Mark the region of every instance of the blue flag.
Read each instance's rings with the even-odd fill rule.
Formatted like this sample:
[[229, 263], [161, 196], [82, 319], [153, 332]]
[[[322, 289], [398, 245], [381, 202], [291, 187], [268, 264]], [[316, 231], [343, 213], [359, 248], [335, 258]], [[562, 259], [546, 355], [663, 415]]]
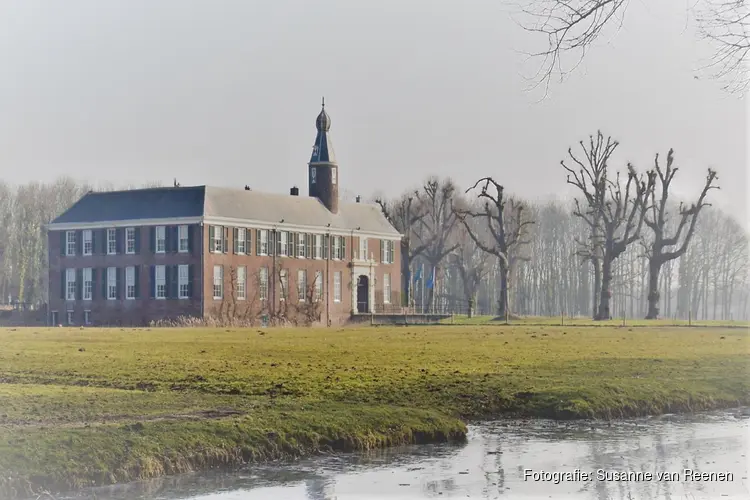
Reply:
[[435, 267], [433, 267], [431, 276], [427, 278], [426, 285], [427, 289], [432, 289], [434, 285], [435, 275]]
[[417, 269], [414, 275], [414, 280], [415, 282], [420, 280], [422, 275], [421, 268], [417, 268]]

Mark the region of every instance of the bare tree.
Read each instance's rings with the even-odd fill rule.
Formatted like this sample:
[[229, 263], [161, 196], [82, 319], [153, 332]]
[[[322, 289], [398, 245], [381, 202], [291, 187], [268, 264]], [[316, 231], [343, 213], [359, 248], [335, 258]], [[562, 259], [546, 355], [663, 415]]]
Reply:
[[[458, 243], [451, 243], [452, 235], [456, 226], [457, 218], [452, 208], [455, 192], [455, 185], [451, 179], [440, 180], [435, 177], [431, 177], [425, 183], [421, 191], [417, 195], [425, 215], [419, 219], [418, 227], [414, 234], [420, 246], [425, 246], [422, 255], [431, 267], [431, 271], [434, 275], [438, 275], [439, 266], [447, 256], [457, 248]], [[434, 282], [428, 293], [427, 306], [428, 310], [432, 308], [434, 296]]]
[[482, 250], [472, 238], [466, 225], [471, 225], [475, 235], [479, 235], [481, 231], [479, 223], [475, 218], [471, 218], [461, 225], [456, 232], [458, 247], [450, 256], [450, 261], [453, 267], [457, 272], [461, 280], [464, 300], [466, 300], [468, 317], [472, 317], [475, 309], [477, 291], [481, 282], [490, 270], [489, 263], [491, 254]]
[[[510, 272], [517, 260], [523, 258], [519, 251], [521, 247], [528, 245], [527, 232], [526, 228], [535, 223], [525, 217], [523, 203], [511, 199], [509, 203], [504, 194], [504, 187], [498, 183], [491, 177], [486, 177], [479, 180], [465, 192], [469, 193], [481, 185], [481, 191], [476, 197], [480, 200], [484, 200], [481, 210], [462, 209], [455, 206], [454, 211], [466, 230], [469, 236], [481, 250], [497, 257], [500, 268], [500, 293], [498, 301], [498, 318], [508, 318], [510, 314], [509, 285], [509, 278]], [[485, 220], [487, 231], [490, 237], [485, 242], [469, 221], [476, 218]]]
[[[621, 27], [631, 0], [525, 0], [526, 7], [522, 9], [524, 20], [521, 24], [526, 30], [546, 37], [547, 48], [530, 55], [542, 61], [535, 77], [537, 85], [544, 84], [547, 90], [553, 76], [557, 74], [562, 78], [579, 64], [589, 49], [595, 44], [609, 26]], [[734, 82], [724, 88], [742, 93], [749, 83], [745, 66], [750, 45], [748, 41], [748, 24], [750, 20], [747, 0], [706, 0], [709, 4], [698, 16], [699, 32], [714, 45], [713, 65], [719, 68], [718, 77], [732, 76]], [[565, 54], [573, 54], [576, 59], [571, 68], [564, 67], [561, 60]]]
[[718, 179], [716, 173], [713, 169], [708, 170], [705, 184], [696, 202], [689, 207], [684, 207], [681, 202], [679, 209], [680, 219], [675, 231], [670, 237], [664, 232], [669, 217], [668, 208], [669, 188], [678, 168], [673, 166], [674, 158], [674, 152], [671, 148], [667, 156], [666, 166], [663, 170], [659, 163], [659, 155], [655, 155], [655, 162], [654, 171], [658, 180], [658, 200], [656, 185], [650, 194], [650, 205], [646, 211], [644, 222], [652, 230], [653, 237], [648, 246], [649, 275], [648, 292], [648, 311], [645, 319], [656, 319], [659, 315], [659, 279], [661, 268], [666, 262], [676, 259], [684, 254], [693, 236], [700, 211], [703, 207], [709, 205], [704, 201], [709, 190], [718, 188], [713, 182]]
[[580, 159], [573, 153], [572, 148], [568, 148], [568, 155], [576, 166], [570, 168], [563, 159], [560, 164], [568, 172], [567, 183], [577, 188], [583, 196], [583, 206], [577, 197], [574, 201], [575, 205], [573, 215], [581, 219], [589, 228], [588, 242], [580, 238], [575, 238], [578, 245], [577, 255], [592, 264], [594, 279], [592, 298], [593, 302], [592, 314], [595, 318], [599, 308], [602, 277], [603, 246], [604, 242], [602, 221], [604, 216], [603, 211], [604, 203], [607, 193], [607, 173], [608, 161], [620, 143], [608, 136], [605, 142], [602, 131], [597, 131], [596, 140], [593, 135], [589, 137], [588, 148], [583, 141], [579, 142], [584, 158]]
[[588, 257], [601, 262], [601, 287], [598, 308], [595, 308], [594, 319], [607, 319], [611, 317], [610, 306], [613, 263], [628, 247], [639, 238], [645, 215], [644, 204], [653, 189], [655, 173], [651, 172], [647, 175], [647, 182], [637, 173], [632, 165], [628, 165], [627, 179], [623, 185], [618, 171], [614, 180], [609, 179], [607, 161], [618, 144], [609, 137], [605, 144], [602, 133], [598, 131], [596, 143], [591, 136], [589, 149], [582, 145], [587, 157], [587, 165], [580, 161], [569, 151], [569, 156], [575, 161], [579, 168], [578, 172], [560, 162], [569, 174], [567, 182], [577, 187], [586, 200], [587, 206], [583, 211], [577, 199], [575, 215], [585, 220], [592, 229], [592, 251]]
[[[375, 200], [380, 207], [383, 214], [386, 218], [403, 236], [401, 243], [402, 267], [402, 275], [411, 276], [411, 265], [414, 259], [424, 252], [430, 240], [423, 241], [413, 245], [413, 239], [418, 226], [426, 214], [426, 205], [419, 203], [418, 192], [407, 193], [392, 201], [387, 201], [380, 197]], [[412, 296], [410, 288], [412, 280], [410, 278], [402, 284], [404, 296], [407, 305], [411, 305]]]

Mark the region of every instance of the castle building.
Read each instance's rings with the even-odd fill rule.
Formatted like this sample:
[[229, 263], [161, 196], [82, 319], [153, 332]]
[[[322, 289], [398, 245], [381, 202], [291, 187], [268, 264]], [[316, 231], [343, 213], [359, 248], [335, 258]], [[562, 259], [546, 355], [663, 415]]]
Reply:
[[143, 325], [155, 320], [170, 320], [181, 316], [204, 317], [236, 317], [260, 322], [275, 318], [338, 325], [358, 315], [399, 309], [401, 298], [400, 235], [374, 204], [339, 202], [339, 171], [330, 137], [331, 120], [324, 106], [316, 120], [317, 135], [308, 167], [308, 197], [300, 196], [296, 186], [287, 194], [262, 193], [253, 190], [203, 186], [156, 188], [88, 193], [48, 225], [49, 273], [49, 323], [55, 325]]

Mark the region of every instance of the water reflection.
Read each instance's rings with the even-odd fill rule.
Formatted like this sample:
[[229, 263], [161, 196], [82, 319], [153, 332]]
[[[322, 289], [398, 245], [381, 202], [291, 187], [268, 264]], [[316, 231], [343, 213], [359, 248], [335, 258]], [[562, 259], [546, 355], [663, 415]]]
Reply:
[[[193, 474], [103, 489], [90, 490], [74, 498], [91, 498], [118, 500], [127, 498], [217, 500], [276, 498], [308, 500], [455, 498], [560, 498], [594, 500], [736, 498], [750, 498], [747, 476], [748, 419], [737, 419], [732, 412], [685, 417], [671, 416], [613, 423], [526, 421], [498, 422], [471, 428], [468, 443], [461, 445], [415, 446], [363, 454], [333, 455], [291, 464], [269, 464], [232, 472]], [[593, 474], [598, 471], [681, 472], [686, 468], [701, 471], [734, 473], [734, 482], [641, 481], [565, 481], [559, 482], [525, 480], [525, 470], [555, 472], [579, 470]]]

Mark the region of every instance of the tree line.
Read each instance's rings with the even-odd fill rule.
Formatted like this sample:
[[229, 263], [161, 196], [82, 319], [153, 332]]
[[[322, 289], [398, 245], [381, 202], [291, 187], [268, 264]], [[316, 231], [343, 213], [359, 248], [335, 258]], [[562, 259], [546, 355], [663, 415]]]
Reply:
[[[669, 193], [678, 170], [673, 150], [663, 158], [656, 154], [652, 168], [639, 172], [633, 164], [619, 171], [608, 164], [619, 142], [598, 132], [568, 151], [559, 168], [577, 194], [573, 200], [541, 202], [525, 200], [507, 193], [499, 178], [486, 176], [464, 189], [449, 178], [429, 177], [422, 185], [390, 198], [374, 197], [384, 214], [402, 234], [403, 305], [419, 310], [493, 315], [588, 316], [597, 319], [620, 317], [740, 320], [750, 318], [750, 283], [748, 279], [748, 235], [736, 219], [710, 204], [711, 192], [719, 187], [717, 172], [708, 169], [703, 187], [691, 200], [674, 200]], [[93, 188], [66, 177], [50, 183], [34, 182], [14, 187], [0, 182], [0, 303], [44, 304], [47, 286], [47, 247], [44, 226]], [[114, 186], [98, 186], [106, 191]]]
[[385, 215], [403, 235], [404, 274], [409, 276], [403, 295], [408, 306], [438, 312], [479, 312], [505, 317], [515, 314], [589, 316], [596, 320], [623, 317], [654, 319], [658, 317], [737, 320], [749, 318], [748, 235], [736, 219], [709, 204], [710, 193], [719, 188], [717, 171], [708, 168], [703, 186], [692, 200], [682, 201], [669, 197], [678, 169], [672, 149], [664, 158], [657, 154], [651, 169], [640, 172], [630, 163], [619, 172], [608, 164], [619, 143], [599, 132], [569, 150], [560, 167], [577, 194], [573, 200], [542, 203], [527, 201], [507, 194], [503, 185], [493, 177], [482, 178], [463, 192], [451, 179], [430, 178], [422, 186], [391, 199], [376, 199]]

